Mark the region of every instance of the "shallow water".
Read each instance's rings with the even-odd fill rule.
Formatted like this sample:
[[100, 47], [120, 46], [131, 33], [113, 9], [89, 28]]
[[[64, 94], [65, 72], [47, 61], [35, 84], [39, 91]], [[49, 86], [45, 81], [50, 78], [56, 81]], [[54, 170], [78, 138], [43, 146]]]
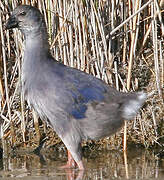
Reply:
[[89, 179], [99, 180], [120, 179], [118, 180], [131, 179], [156, 180], [160, 180], [164, 179], [164, 160], [163, 153], [157, 153], [141, 150], [136, 148], [127, 152], [127, 154], [124, 154], [120, 151], [97, 151], [93, 153], [85, 153], [85, 158], [83, 159], [86, 171], [82, 172], [77, 170], [63, 170], [58, 168], [64, 164], [66, 159], [65, 154], [59, 153], [56, 158], [56, 152], [42, 153], [42, 157], [32, 153], [18, 152], [7, 156], [3, 158], [3, 161], [0, 161], [0, 179], [5, 180], [9, 179], [13, 179], [17, 180], [19, 179], [32, 180], [60, 180], [71, 179], [69, 180], [78, 179], [82, 179], [91, 180]]

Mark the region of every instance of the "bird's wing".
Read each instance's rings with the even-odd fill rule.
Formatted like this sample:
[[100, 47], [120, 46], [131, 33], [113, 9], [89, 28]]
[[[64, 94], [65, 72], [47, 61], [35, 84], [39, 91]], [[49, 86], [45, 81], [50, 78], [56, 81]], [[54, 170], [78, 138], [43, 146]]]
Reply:
[[44, 75], [45, 76], [44, 78], [47, 83], [41, 91], [41, 88], [38, 89], [40, 93], [44, 94], [44, 101], [48, 103], [48, 107], [50, 108], [50, 107], [55, 110], [56, 107], [60, 107], [63, 111], [73, 116], [74, 118], [79, 119], [84, 118], [88, 103], [90, 103], [94, 101], [99, 102], [101, 102], [105, 100], [105, 96], [106, 94], [109, 90], [109, 86], [99, 79], [96, 78], [91, 75], [85, 73], [76, 69], [65, 66], [63, 64], [57, 63], [53, 63], [53, 67], [51, 71], [44, 71], [49, 73], [48, 74], [44, 73], [43, 74], [42, 79]]

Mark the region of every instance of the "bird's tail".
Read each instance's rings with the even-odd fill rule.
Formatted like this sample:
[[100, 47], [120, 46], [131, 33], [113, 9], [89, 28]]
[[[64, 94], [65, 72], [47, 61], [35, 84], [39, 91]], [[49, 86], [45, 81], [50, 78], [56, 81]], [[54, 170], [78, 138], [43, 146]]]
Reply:
[[139, 110], [141, 108], [147, 97], [146, 93], [142, 92], [137, 92], [139, 93], [134, 93], [127, 95], [125, 99], [124, 100], [122, 112], [122, 117], [127, 120], [130, 120], [134, 118]]

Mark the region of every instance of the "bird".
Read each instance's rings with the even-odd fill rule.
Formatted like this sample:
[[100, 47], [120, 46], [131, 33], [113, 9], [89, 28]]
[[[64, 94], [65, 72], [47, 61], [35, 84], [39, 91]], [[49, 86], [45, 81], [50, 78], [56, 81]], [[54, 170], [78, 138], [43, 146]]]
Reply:
[[104, 82], [104, 81], [92, 75], [74, 68], [65, 65], [57, 60], [51, 55], [47, 29], [44, 17], [38, 8], [28, 5], [20, 5], [13, 10], [6, 23], [6, 29], [18, 28], [22, 33], [24, 37], [24, 55], [22, 65], [22, 76], [21, 80], [22, 86], [22, 92], [29, 106], [35, 110], [42, 119], [51, 125], [53, 129], [61, 139], [65, 145], [68, 151], [68, 159], [65, 168], [72, 168], [76, 167], [80, 170], [84, 170], [84, 167], [82, 159], [82, 151], [81, 142], [89, 140], [98, 140], [111, 135], [118, 131], [123, 125], [125, 120], [130, 120], [134, 118], [144, 103], [147, 97], [146, 93], [142, 91], [140, 92], [129, 92], [127, 93], [118, 91]]

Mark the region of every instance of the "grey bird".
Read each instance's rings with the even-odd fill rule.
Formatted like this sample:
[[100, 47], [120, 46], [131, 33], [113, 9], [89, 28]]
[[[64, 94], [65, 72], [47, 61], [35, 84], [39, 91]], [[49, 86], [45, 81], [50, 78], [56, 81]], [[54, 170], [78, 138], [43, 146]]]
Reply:
[[97, 140], [104, 137], [109, 136], [116, 132], [124, 123], [124, 120], [128, 120], [133, 119], [143, 104], [146, 98], [146, 94], [142, 92], [126, 93], [120, 92], [106, 84], [101, 80], [93, 76], [79, 70], [64, 65], [53, 58], [50, 52], [48, 40], [48, 36], [45, 21], [43, 16], [37, 8], [27, 5], [21, 5], [14, 9], [6, 24], [6, 29], [17, 28], [23, 33], [25, 40], [24, 59], [22, 65], [22, 90], [28, 103], [38, 114], [41, 118], [49, 122], [65, 145], [68, 151], [68, 161], [65, 167], [69, 167], [77, 165], [79, 169], [83, 170], [84, 168], [82, 161], [81, 142], [84, 140]]

